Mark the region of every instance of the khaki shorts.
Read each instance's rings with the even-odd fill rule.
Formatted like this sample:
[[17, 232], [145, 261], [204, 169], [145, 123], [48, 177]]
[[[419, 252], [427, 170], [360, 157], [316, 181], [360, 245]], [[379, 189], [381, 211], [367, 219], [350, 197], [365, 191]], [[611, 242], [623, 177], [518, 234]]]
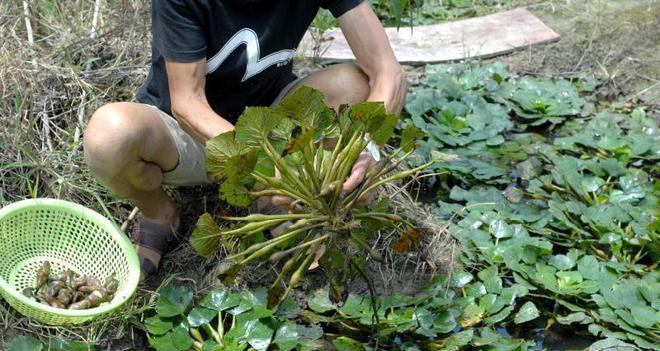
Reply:
[[[180, 127], [176, 119], [154, 106], [147, 105], [155, 110], [170, 132], [175, 143], [179, 156], [179, 161], [176, 167], [170, 171], [164, 172], [163, 184], [177, 186], [187, 186], [207, 184], [214, 182], [207, 175], [205, 164], [205, 146], [197, 141]], [[300, 79], [291, 82], [282, 90], [272, 103], [271, 106], [277, 105], [293, 88]]]

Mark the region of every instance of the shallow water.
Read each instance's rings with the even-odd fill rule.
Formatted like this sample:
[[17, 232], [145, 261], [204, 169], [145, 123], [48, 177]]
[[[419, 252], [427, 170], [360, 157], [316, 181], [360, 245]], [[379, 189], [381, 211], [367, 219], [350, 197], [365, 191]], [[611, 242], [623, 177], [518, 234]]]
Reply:
[[599, 339], [588, 336], [575, 334], [572, 329], [562, 325], [555, 325], [546, 330], [544, 327], [547, 323], [547, 318], [539, 318], [539, 320], [534, 322], [533, 328], [524, 328], [516, 326], [510, 326], [509, 329], [503, 328], [496, 329], [501, 335], [508, 336], [520, 337], [535, 341], [537, 345], [536, 349], [540, 350], [559, 351], [583, 350]]

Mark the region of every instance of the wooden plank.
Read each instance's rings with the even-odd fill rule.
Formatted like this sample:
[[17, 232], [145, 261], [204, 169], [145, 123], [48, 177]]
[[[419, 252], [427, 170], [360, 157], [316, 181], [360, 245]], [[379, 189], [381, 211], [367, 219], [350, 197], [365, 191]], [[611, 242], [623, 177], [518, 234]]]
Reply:
[[[385, 28], [399, 63], [410, 64], [437, 63], [472, 58], [490, 57], [507, 53], [517, 49], [558, 39], [559, 35], [523, 7], [485, 16], [433, 25], [409, 27], [393, 28]], [[330, 39], [322, 44], [320, 60], [339, 61], [353, 60], [354, 56], [340, 30], [335, 29], [327, 31], [324, 36]], [[314, 42], [308, 31], [298, 49], [307, 57], [314, 57]]]

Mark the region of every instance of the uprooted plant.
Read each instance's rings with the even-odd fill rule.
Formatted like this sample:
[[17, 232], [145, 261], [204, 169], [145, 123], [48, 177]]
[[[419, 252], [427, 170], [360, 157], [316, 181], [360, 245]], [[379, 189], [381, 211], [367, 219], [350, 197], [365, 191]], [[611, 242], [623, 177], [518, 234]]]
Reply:
[[[250, 107], [240, 116], [234, 131], [224, 133], [208, 141], [206, 164], [209, 175], [220, 182], [220, 196], [231, 205], [245, 208], [258, 198], [266, 196], [287, 196], [293, 201], [282, 214], [252, 214], [242, 217], [222, 217], [231, 224], [227, 229], [219, 227], [209, 213], [202, 215], [190, 240], [193, 247], [203, 256], [213, 256], [221, 244], [234, 253], [225, 259], [227, 275], [233, 275], [241, 266], [258, 259], [285, 260], [278, 277], [269, 290], [269, 305], [276, 305], [304, 275], [323, 245], [326, 249], [319, 261], [330, 283], [332, 299], [340, 300], [344, 297], [344, 284], [352, 274], [360, 271], [367, 254], [377, 262], [382, 258], [368, 243], [378, 228], [389, 227], [400, 235], [399, 246], [409, 249], [419, 245], [420, 233], [410, 221], [388, 211], [387, 205], [377, 204], [370, 209], [359, 205], [361, 199], [384, 184], [406, 178], [424, 169], [434, 162], [448, 157], [437, 152], [432, 161], [411, 169], [401, 170], [400, 165], [413, 153], [419, 132], [413, 126], [405, 130], [399, 147], [389, 153], [380, 152], [377, 160], [368, 171], [363, 182], [355, 190], [345, 193], [342, 188], [355, 162], [371, 140], [378, 145], [386, 144], [399, 118], [386, 113], [382, 103], [368, 102], [342, 108], [336, 113], [324, 103], [322, 93], [305, 86], [282, 101], [278, 107]], [[291, 224], [282, 234], [266, 238], [263, 233], [287, 222]], [[286, 289], [283, 281], [290, 274]]]

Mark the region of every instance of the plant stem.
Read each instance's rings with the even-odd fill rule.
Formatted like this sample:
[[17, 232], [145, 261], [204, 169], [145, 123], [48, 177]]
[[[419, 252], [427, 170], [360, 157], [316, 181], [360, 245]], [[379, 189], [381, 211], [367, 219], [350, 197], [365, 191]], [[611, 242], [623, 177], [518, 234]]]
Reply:
[[280, 179], [273, 177], [269, 177], [258, 172], [254, 171], [252, 175], [257, 181], [267, 186], [269, 186], [276, 189], [267, 189], [260, 191], [252, 192], [252, 196], [262, 196], [281, 195], [288, 196], [294, 199], [298, 199], [310, 205], [311, 205], [313, 201], [311, 196], [306, 195], [295, 189], [291, 187]]
[[415, 168], [399, 172], [389, 177], [380, 180], [376, 182], [363, 191], [364, 193], [368, 193], [373, 190], [384, 184], [399, 180], [411, 175], [430, 166], [435, 162], [431, 161]]
[[306, 219], [319, 218], [316, 215], [308, 213], [301, 213], [297, 214], [275, 214], [271, 215], [259, 214], [251, 214], [247, 216], [241, 217], [219, 217], [225, 220], [233, 221], [250, 222], [255, 222], [276, 219], [291, 220]]
[[206, 323], [202, 326], [207, 333], [212, 336], [212, 337], [218, 344], [223, 345], [223, 341], [218, 332], [211, 327], [209, 323]]
[[309, 231], [309, 230], [323, 226], [325, 224], [316, 224], [306, 227], [300, 228], [296, 230], [286, 233], [286, 236], [284, 235], [265, 241], [266, 245], [256, 251], [246, 258], [242, 260], [239, 264], [244, 265], [250, 262], [255, 259], [265, 255], [274, 249], [278, 245], [288, 239], [291, 239], [301, 233]]
[[231, 256], [227, 257], [226, 259], [235, 259], [255, 252], [262, 249], [267, 246], [274, 242], [279, 243], [294, 237], [302, 232], [324, 225], [324, 223], [318, 224], [306, 224], [309, 222], [305, 220], [305, 222], [303, 222], [307, 225], [294, 227], [295, 225], [291, 226], [288, 231], [278, 236], [267, 241], [255, 244], [249, 247], [245, 250], [241, 252]]
[[295, 255], [290, 258], [283, 266], [278, 275], [276, 279], [271, 286], [271, 290], [272, 289], [276, 287], [280, 284], [281, 284], [283, 280], [285, 275], [292, 270], [295, 266], [301, 259], [304, 252], [305, 251], [300, 251]]
[[277, 152], [272, 145], [267, 139], [262, 139], [262, 147], [266, 152], [267, 155], [274, 161], [275, 165], [280, 172], [282, 176], [290, 182], [295, 184], [299, 187], [301, 192], [310, 199], [314, 198], [312, 195], [299, 178], [294, 176], [290, 171], [288, 166], [285, 163], [281, 156]]
[[372, 316], [372, 325], [375, 324], [376, 334], [375, 344], [374, 347], [374, 351], [377, 351], [379, 347], [380, 331], [380, 321], [378, 313], [378, 306], [376, 301], [376, 297], [375, 290], [373, 284], [369, 278], [359, 265], [351, 257], [350, 262], [358, 272], [363, 278], [367, 284], [370, 294], [371, 303], [373, 315]]
[[321, 186], [319, 175], [316, 171], [314, 166], [314, 162], [316, 151], [315, 145], [312, 139], [310, 139], [308, 146], [303, 149], [303, 153], [304, 167], [306, 171], [306, 176], [310, 178], [314, 187], [313, 191], [316, 193], [320, 190]]
[[221, 339], [222, 343], [220, 343], [220, 346], [224, 346], [224, 322], [223, 318], [222, 311], [219, 311], [218, 314], [218, 323], [217, 332]]
[[309, 247], [310, 246], [318, 242], [320, 242], [326, 240], [330, 235], [331, 234], [326, 234], [321, 236], [288, 249], [283, 251], [280, 251], [272, 255], [270, 258], [271, 261], [276, 261], [287, 255], [292, 253], [303, 248]]
[[410, 227], [416, 227], [411, 222], [398, 215], [386, 213], [376, 212], [370, 212], [364, 213], [354, 215], [353, 218], [368, 218], [377, 220], [386, 223], [390, 223], [399, 222], [404, 224]]
[[382, 262], [384, 261], [382, 256], [374, 250], [365, 242], [352, 233], [351, 232], [351, 236], [354, 242], [363, 249], [367, 251], [370, 256], [376, 261], [378, 262]]
[[344, 136], [343, 134], [340, 134], [331, 154], [330, 159], [326, 168], [322, 183], [322, 187], [325, 187], [331, 180], [331, 175], [333, 171], [333, 166], [335, 161], [338, 156], [339, 152], [342, 150], [341, 147]]
[[352, 136], [343, 147], [339, 143], [335, 146], [340, 148], [335, 157], [331, 160], [330, 167], [327, 180], [324, 185], [328, 183], [336, 180], [341, 179], [338, 175], [340, 170], [340, 166], [353, 145], [358, 139], [359, 135], [357, 133]]
[[289, 295], [294, 285], [298, 283], [305, 274], [312, 262], [315, 257], [316, 252], [320, 246], [320, 243], [318, 243], [312, 247], [307, 251], [302, 251], [300, 252], [308, 254], [304, 259], [302, 263], [296, 270], [292, 275], [289, 281], [289, 283], [285, 292], [281, 298], [282, 299]]
[[259, 222], [251, 222], [245, 225], [238, 228], [220, 233], [220, 235], [227, 236], [242, 234], [243, 235], [248, 235], [256, 233], [263, 230], [280, 224], [286, 221], [286, 219], [282, 219], [276, 218], [278, 219], [272, 219]]

